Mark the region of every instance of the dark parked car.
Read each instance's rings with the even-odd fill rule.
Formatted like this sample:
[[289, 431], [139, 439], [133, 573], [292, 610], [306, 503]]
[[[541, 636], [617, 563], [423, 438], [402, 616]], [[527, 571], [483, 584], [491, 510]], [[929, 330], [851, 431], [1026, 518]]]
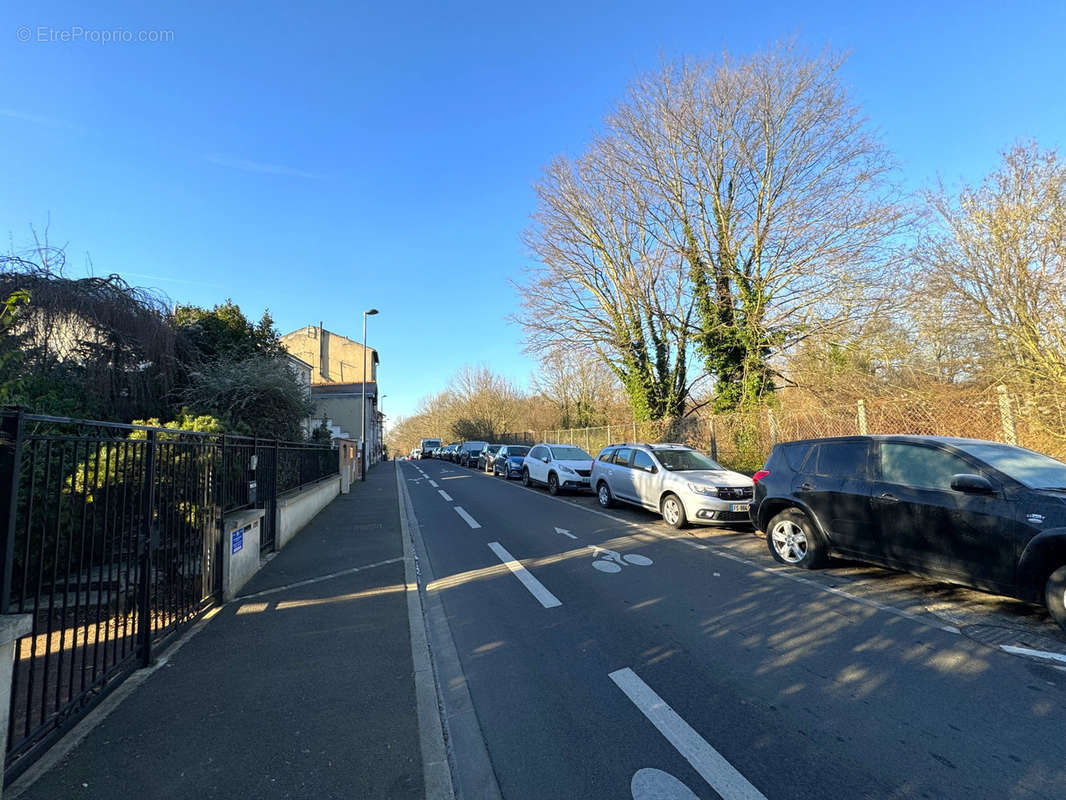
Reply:
[[478, 457], [481, 451], [487, 444], [485, 441], [470, 441], [462, 444], [458, 452], [457, 462], [466, 467], [476, 467], [478, 462]]
[[447, 461], [453, 462], [456, 460], [456, 456], [460, 443], [454, 442], [442, 449], [441, 458]]
[[865, 436], [792, 442], [775, 445], [764, 468], [755, 474], [755, 492], [750, 512], [753, 523], [766, 534], [769, 550], [779, 562], [809, 568], [820, 566], [830, 553], [926, 575], [1033, 602], [1043, 601], [1058, 624], [1066, 629], [1066, 463], [1017, 446], [980, 440], [913, 436]]
[[506, 479], [522, 477], [524, 459], [530, 448], [522, 445], [505, 445], [497, 452], [492, 464], [493, 475], [499, 475]]
[[487, 444], [478, 455], [477, 464], [478, 469], [482, 471], [490, 471], [492, 463], [497, 453], [502, 447], [498, 444]]

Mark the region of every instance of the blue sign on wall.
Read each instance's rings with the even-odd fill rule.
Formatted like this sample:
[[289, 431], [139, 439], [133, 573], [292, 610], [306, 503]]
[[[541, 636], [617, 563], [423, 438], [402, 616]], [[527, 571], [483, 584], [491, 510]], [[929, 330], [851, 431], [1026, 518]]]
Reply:
[[231, 554], [235, 554], [243, 548], [243, 539], [244, 527], [236, 530], [232, 532]]

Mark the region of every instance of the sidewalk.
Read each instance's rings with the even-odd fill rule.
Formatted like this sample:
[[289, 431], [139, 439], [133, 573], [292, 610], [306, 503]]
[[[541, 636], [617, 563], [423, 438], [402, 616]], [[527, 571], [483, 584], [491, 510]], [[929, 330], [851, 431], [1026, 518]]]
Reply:
[[[161, 664], [57, 764], [23, 790], [21, 778], [3, 794], [34, 800], [140, 798], [406, 798], [423, 796], [423, 779], [394, 462], [379, 464], [349, 494], [337, 497], [241, 590], [244, 597], [226, 605], [176, 652], [162, 652]], [[369, 564], [367, 569], [336, 575]]]

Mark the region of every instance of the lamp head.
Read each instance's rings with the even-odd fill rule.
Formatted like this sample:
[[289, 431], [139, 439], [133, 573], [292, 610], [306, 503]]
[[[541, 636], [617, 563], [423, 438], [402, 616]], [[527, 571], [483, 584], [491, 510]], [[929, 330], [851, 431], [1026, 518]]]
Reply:
[[379, 313], [377, 309], [373, 308], [370, 309], [364, 312], [364, 315], [368, 316], [373, 315], [375, 315]]

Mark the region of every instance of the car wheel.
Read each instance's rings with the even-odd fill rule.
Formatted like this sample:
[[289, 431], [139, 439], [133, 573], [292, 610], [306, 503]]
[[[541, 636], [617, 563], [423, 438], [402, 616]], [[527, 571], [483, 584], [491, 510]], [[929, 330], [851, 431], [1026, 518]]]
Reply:
[[827, 560], [827, 547], [821, 535], [815, 528], [810, 519], [802, 512], [796, 509], [786, 509], [772, 518], [769, 524], [766, 536], [769, 549], [775, 560], [784, 564], [810, 569], [821, 566]]
[[672, 527], [676, 529], [681, 529], [687, 527], [687, 519], [683, 504], [679, 498], [673, 494], [669, 494], [662, 500], [661, 512], [664, 520]]
[[529, 474], [528, 468], [523, 468], [523, 473], [522, 480], [524, 487], [532, 487], [532, 481]]
[[1048, 610], [1056, 623], [1066, 631], [1066, 565], [1060, 567], [1049, 576], [1045, 588], [1045, 602]]
[[548, 490], [550, 495], [557, 495], [559, 492], [559, 488], [558, 477], [554, 472], [550, 472], [548, 476]]
[[606, 481], [601, 481], [597, 487], [597, 499], [602, 508], [611, 508], [613, 505], [613, 498]]

